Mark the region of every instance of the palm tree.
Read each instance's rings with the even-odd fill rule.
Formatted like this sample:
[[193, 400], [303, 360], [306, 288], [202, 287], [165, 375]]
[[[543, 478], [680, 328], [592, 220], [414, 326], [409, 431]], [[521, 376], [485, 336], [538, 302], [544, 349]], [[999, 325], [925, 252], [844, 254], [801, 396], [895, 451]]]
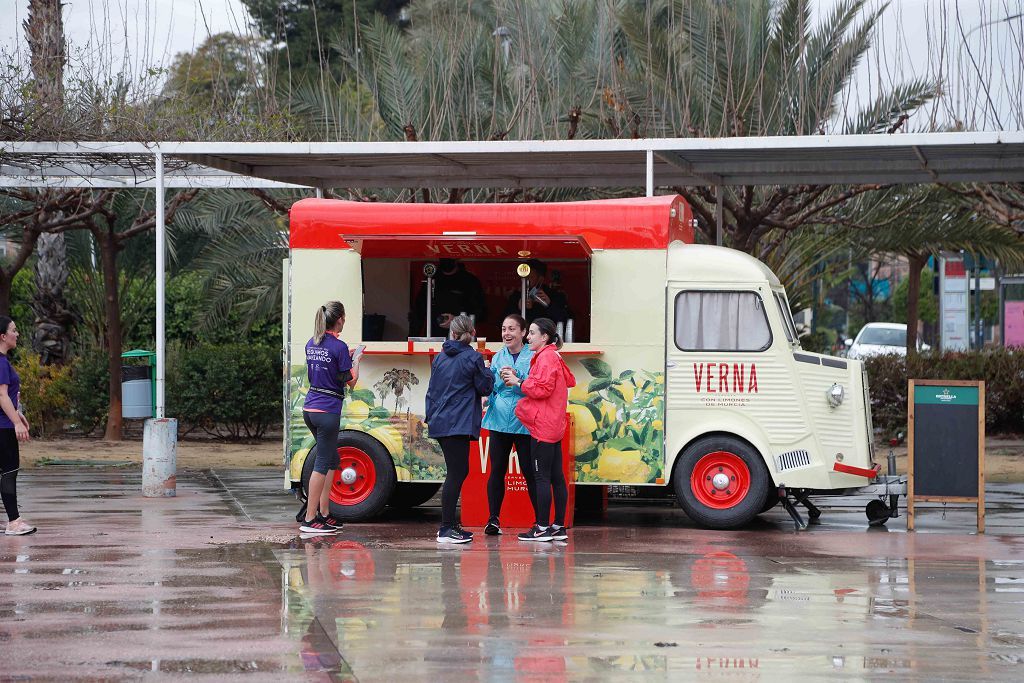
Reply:
[[[75, 317], [69, 309], [64, 293], [68, 275], [64, 233], [39, 235], [35, 268], [36, 291], [32, 303], [36, 319], [31, 343], [44, 364], [62, 364], [70, 358], [71, 330]], [[66, 56], [61, 0], [30, 0], [27, 17], [24, 22], [25, 36], [30, 49], [35, 101], [35, 125], [47, 130], [59, 131], [59, 118], [64, 110], [64, 71]], [[55, 212], [58, 220], [63, 217], [63, 212]]]
[[69, 305], [65, 292], [70, 272], [68, 265], [64, 233], [40, 235], [36, 248], [37, 258], [35, 265], [35, 290], [32, 300], [32, 307], [36, 317], [32, 341], [33, 350], [38, 353], [42, 364], [64, 364], [69, 360], [71, 348], [71, 332], [77, 317]]
[[199, 305], [201, 309], [200, 324], [207, 329], [225, 323], [233, 310], [246, 310], [245, 320], [279, 315], [282, 298], [282, 262], [287, 256], [287, 207], [310, 193], [302, 191], [249, 192], [238, 190], [218, 190], [204, 193], [193, 204], [181, 210], [173, 230], [180, 237], [187, 233], [201, 236], [208, 242], [189, 267], [204, 275], [207, 295]]
[[[855, 98], [849, 93], [852, 74], [868, 50], [883, 7], [864, 14], [866, 0], [841, 0], [817, 25], [813, 20], [810, 0], [746, 0], [724, 3], [713, 0], [624, 1], [619, 15], [627, 46], [624, 62], [632, 75], [629, 103], [651, 135], [710, 136], [764, 136], [892, 132], [906, 116], [938, 93], [936, 83], [916, 79], [884, 91], [862, 111], [844, 111], [844, 103]], [[858, 195], [878, 188], [872, 186], [839, 188], [820, 184], [785, 187], [744, 187], [724, 189], [724, 229], [729, 245], [753, 254], [771, 232], [792, 231], [830, 216], [831, 211]], [[679, 187], [675, 189], [689, 201], [704, 237], [713, 243], [717, 231], [714, 193], [710, 187]]]
[[384, 373], [381, 382], [390, 389], [395, 396], [396, 402], [396, 414], [400, 409], [402, 404], [408, 401], [405, 395], [405, 390], [411, 387], [419, 384], [419, 378], [409, 370], [402, 368], [392, 368]]
[[849, 214], [844, 219], [845, 224], [856, 229], [855, 238], [863, 248], [873, 252], [897, 253], [907, 258], [909, 265], [907, 303], [907, 353], [916, 353], [921, 273], [930, 256], [938, 257], [942, 251], [965, 251], [975, 255], [999, 260], [1004, 267], [1017, 268], [1024, 266], [1024, 238], [1015, 231], [992, 221], [986, 215], [977, 213], [964, 205], [960, 198], [961, 187], [952, 189], [939, 186], [894, 188], [871, 197], [865, 197], [853, 205]]

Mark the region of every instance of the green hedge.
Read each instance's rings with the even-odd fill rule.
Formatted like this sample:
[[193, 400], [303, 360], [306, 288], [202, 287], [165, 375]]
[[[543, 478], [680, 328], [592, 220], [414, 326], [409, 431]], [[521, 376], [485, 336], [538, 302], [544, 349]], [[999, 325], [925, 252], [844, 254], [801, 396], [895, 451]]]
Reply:
[[908, 377], [916, 379], [984, 380], [986, 385], [986, 430], [988, 434], [1005, 433], [1024, 434], [1024, 352], [999, 349], [990, 351], [965, 353], [953, 352], [920, 355], [909, 360], [895, 355], [878, 356], [867, 360], [866, 367], [869, 375], [873, 422], [888, 437], [907, 430], [907, 399]]
[[98, 428], [103, 428], [107, 421], [109, 376], [108, 357], [104, 350], [87, 350], [72, 360], [71, 381], [69, 389], [70, 412], [73, 423], [87, 435]]
[[268, 346], [236, 343], [219, 345], [200, 345], [191, 349], [180, 349], [169, 355], [166, 392], [169, 414], [187, 425], [194, 425], [211, 434], [234, 439], [263, 437], [268, 427], [280, 423], [282, 414], [282, 368], [279, 350]]

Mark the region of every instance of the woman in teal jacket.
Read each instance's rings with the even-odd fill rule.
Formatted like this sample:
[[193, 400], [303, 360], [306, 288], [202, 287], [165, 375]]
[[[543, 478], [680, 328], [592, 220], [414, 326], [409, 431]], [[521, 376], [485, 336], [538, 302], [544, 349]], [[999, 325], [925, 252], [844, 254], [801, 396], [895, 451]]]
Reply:
[[535, 486], [533, 468], [529, 466], [531, 459], [531, 442], [529, 433], [514, 413], [518, 402], [524, 395], [518, 386], [507, 386], [501, 377], [502, 368], [510, 368], [521, 380], [527, 377], [533, 352], [524, 344], [527, 327], [525, 320], [518, 314], [507, 315], [502, 324], [502, 338], [505, 345], [492, 359], [490, 368], [495, 378], [494, 388], [489, 398], [488, 407], [482, 426], [489, 431], [489, 450], [490, 472], [487, 488], [489, 511], [489, 521], [485, 528], [486, 535], [501, 535], [499, 516], [505, 492], [505, 481], [511, 450], [514, 444], [532, 505], [534, 499]]

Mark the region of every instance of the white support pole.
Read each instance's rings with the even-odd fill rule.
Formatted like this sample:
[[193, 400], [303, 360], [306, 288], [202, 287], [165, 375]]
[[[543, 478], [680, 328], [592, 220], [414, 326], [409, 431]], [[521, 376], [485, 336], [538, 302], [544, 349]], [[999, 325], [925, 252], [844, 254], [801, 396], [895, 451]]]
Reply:
[[724, 218], [723, 197], [723, 189], [721, 185], [715, 185], [716, 203], [715, 213], [716, 229], [716, 245], [721, 246], [724, 244], [724, 227], [723, 222]]
[[646, 197], [654, 197], [654, 153], [652, 149], [648, 149], [646, 152]]
[[165, 254], [166, 250], [164, 172], [162, 152], [156, 151], [155, 155], [156, 189], [155, 203], [156, 245], [156, 350], [155, 385], [155, 418], [146, 420], [143, 439], [143, 466], [142, 485], [144, 497], [163, 497], [176, 495], [176, 420], [166, 418], [165, 387], [165, 268]]
[[155, 417], [159, 419], [165, 417], [165, 370], [165, 255], [166, 251], [164, 173], [162, 152], [156, 152], [155, 157], [156, 181], [155, 215], [156, 227], [156, 329]]

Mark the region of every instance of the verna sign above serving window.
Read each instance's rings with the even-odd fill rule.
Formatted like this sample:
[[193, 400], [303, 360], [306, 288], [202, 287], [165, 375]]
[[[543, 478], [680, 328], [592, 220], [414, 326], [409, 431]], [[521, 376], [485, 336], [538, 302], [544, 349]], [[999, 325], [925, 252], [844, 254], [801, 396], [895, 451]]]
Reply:
[[364, 258], [392, 258], [427, 259], [450, 258], [475, 259], [519, 259], [521, 253], [527, 253], [532, 257], [546, 259], [587, 259], [592, 251], [583, 238], [576, 236], [496, 236], [461, 233], [441, 236], [392, 235], [362, 236], [340, 235], [345, 242]]

